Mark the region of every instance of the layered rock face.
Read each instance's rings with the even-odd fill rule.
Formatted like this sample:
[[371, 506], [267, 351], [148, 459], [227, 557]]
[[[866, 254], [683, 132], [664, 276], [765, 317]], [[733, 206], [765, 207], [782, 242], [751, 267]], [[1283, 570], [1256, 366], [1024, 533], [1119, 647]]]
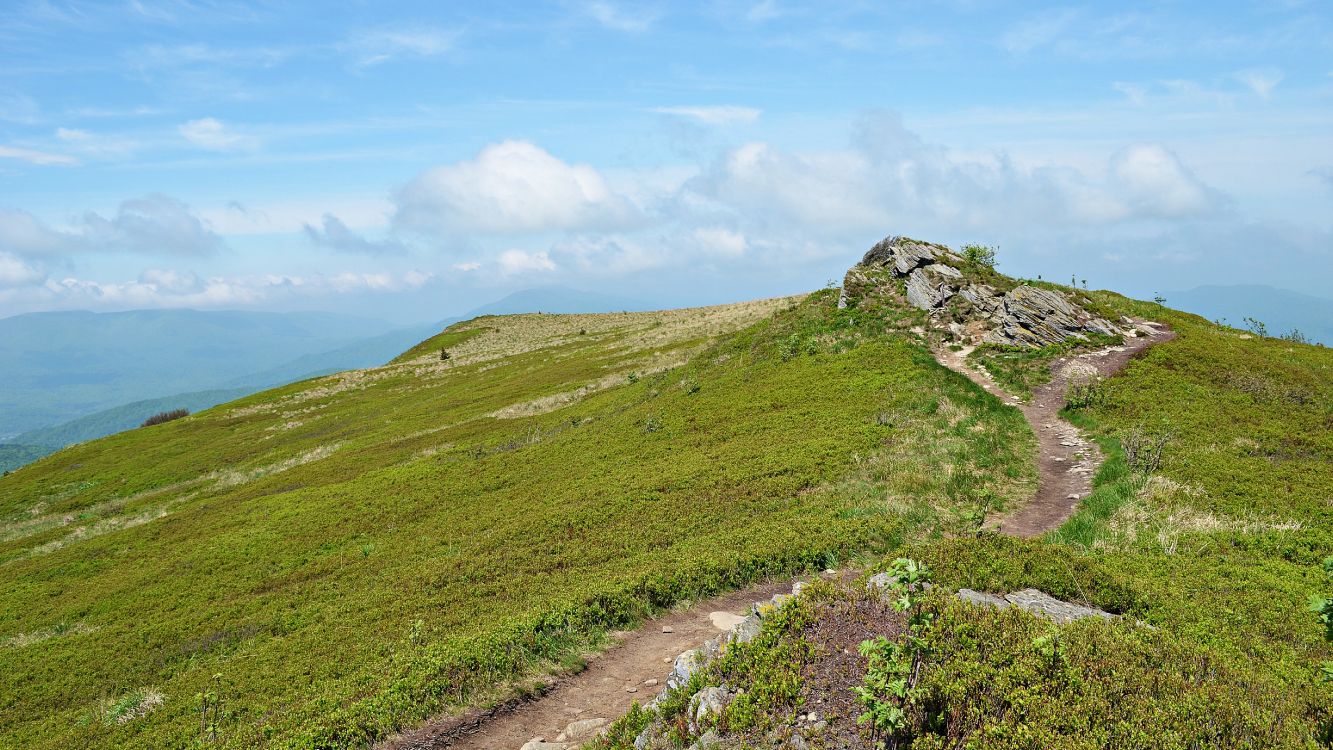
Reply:
[[[897, 293], [896, 289], [884, 289], [884, 270], [890, 279], [903, 279], [907, 301], [917, 308], [934, 313], [943, 311], [952, 302], [966, 310], [968, 318], [981, 323], [986, 330], [981, 342], [1038, 347], [1061, 342], [1071, 338], [1085, 338], [1088, 333], [1118, 335], [1126, 333], [1109, 321], [1092, 315], [1057, 292], [1022, 284], [1003, 293], [993, 287], [967, 279], [965, 259], [946, 246], [900, 237], [890, 237], [877, 243], [845, 277], [840, 306], [845, 306], [872, 294]], [[954, 331], [959, 334], [963, 328], [955, 324]]]

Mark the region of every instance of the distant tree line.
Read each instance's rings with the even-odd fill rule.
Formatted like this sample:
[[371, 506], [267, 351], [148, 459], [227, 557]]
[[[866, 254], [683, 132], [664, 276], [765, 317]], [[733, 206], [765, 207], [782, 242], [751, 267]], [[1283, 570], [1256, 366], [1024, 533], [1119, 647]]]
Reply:
[[160, 412], [149, 417], [141, 425], [141, 427], [147, 427], [172, 421], [189, 415], [189, 409], [179, 408], [171, 410]]

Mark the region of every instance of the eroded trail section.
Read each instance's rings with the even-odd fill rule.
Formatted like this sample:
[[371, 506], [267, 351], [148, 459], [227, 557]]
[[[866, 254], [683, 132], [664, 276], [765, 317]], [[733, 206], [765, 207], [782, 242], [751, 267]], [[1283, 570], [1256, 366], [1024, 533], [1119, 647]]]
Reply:
[[518, 750], [526, 746], [551, 749], [577, 746], [627, 711], [634, 700], [643, 703], [657, 695], [677, 656], [730, 629], [747, 611], [752, 603], [792, 589], [790, 580], [754, 586], [695, 604], [686, 611], [667, 614], [647, 622], [637, 630], [617, 634], [616, 643], [607, 651], [590, 659], [585, 671], [558, 680], [537, 700], [517, 701], [488, 711], [474, 710], [428, 723], [419, 729], [381, 743], [380, 750], [430, 750], [449, 748], [460, 750]]
[[1053, 364], [1051, 381], [1035, 390], [1030, 401], [1022, 402], [999, 387], [989, 375], [970, 366], [966, 361], [967, 349], [957, 352], [942, 350], [935, 352], [940, 362], [1021, 410], [1038, 440], [1038, 490], [1031, 501], [999, 521], [995, 526], [1003, 533], [1026, 538], [1036, 536], [1056, 528], [1071, 516], [1081, 500], [1091, 492], [1093, 476], [1104, 458], [1097, 445], [1059, 415], [1071, 382], [1111, 376], [1123, 368], [1130, 359], [1149, 346], [1172, 339], [1176, 335], [1159, 324], [1135, 320], [1141, 335], [1126, 339], [1124, 344], [1064, 358]]

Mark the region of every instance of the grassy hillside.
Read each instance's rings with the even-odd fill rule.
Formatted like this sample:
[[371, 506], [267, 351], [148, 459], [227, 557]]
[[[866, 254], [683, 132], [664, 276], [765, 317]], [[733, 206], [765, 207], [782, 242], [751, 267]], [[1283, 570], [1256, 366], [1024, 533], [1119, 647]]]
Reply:
[[483, 318], [458, 325], [388, 366], [296, 383], [166, 424], [73, 447], [0, 479], [0, 673], [0, 747], [182, 747], [206, 736], [217, 704], [217, 747], [355, 747], [444, 707], [485, 700], [495, 685], [546, 669], [650, 610], [770, 572], [824, 564], [856, 550], [889, 548], [913, 527], [969, 507], [983, 491], [1010, 501], [1031, 492], [1033, 438], [1018, 415], [892, 333], [871, 311], [836, 311], [836, 290], [808, 298], [659, 313]]
[[[1333, 547], [1333, 352], [1211, 324], [1197, 317], [1106, 293], [1090, 293], [1104, 309], [1166, 322], [1179, 338], [1154, 347], [1101, 387], [1092, 405], [1066, 412], [1100, 438], [1112, 456], [1097, 476], [1097, 490], [1062, 528], [1037, 541], [988, 536], [912, 542], [899, 551], [927, 562], [939, 587], [925, 607], [936, 616], [923, 639], [927, 654], [920, 685], [906, 719], [913, 748], [1318, 748], [1333, 745], [1333, 685], [1321, 677], [1321, 665], [1333, 657], [1323, 626], [1307, 607], [1309, 597], [1333, 593], [1321, 564]], [[804, 605], [776, 621], [758, 645], [723, 662], [730, 684], [752, 695], [729, 710], [720, 723], [741, 734], [791, 726], [791, 716], [814, 708], [811, 687], [830, 673], [819, 645], [826, 613], [857, 610], [856, 597], [822, 588]], [[1059, 628], [1015, 610], [1002, 613], [960, 605], [946, 593], [961, 586], [1000, 593], [1034, 586], [1066, 600], [1087, 602], [1126, 616], [1117, 622], [1083, 622]], [[1145, 438], [1163, 441], [1160, 465], [1146, 465], [1131, 449]], [[633, 713], [606, 746], [627, 748], [645, 717]], [[902, 617], [895, 614], [875, 632], [903, 633]], [[1033, 352], [1025, 361], [1040, 361], [1052, 352]]]

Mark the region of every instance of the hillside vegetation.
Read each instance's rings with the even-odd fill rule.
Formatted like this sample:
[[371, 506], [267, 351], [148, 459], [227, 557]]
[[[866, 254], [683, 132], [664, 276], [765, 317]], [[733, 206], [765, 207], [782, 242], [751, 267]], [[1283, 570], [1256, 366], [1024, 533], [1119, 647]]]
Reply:
[[934, 362], [928, 352], [898, 335], [878, 310], [836, 310], [836, 289], [806, 297], [661, 313], [484, 317], [454, 326], [385, 367], [310, 380], [249, 397], [186, 418], [71, 447], [0, 480], [0, 746], [31, 747], [357, 747], [445, 708], [488, 701], [532, 675], [558, 668], [614, 628], [624, 627], [650, 611], [770, 573], [828, 565], [856, 551], [892, 549], [917, 528], [938, 528], [989, 495], [1011, 504], [1033, 491], [1032, 437], [1020, 415]]
[[[936, 588], [912, 611], [932, 616], [915, 637], [907, 633], [904, 616], [863, 591], [820, 585], [767, 621], [755, 642], [732, 652], [662, 705], [667, 727], [684, 727], [688, 694], [717, 679], [745, 692], [712, 721], [732, 746], [756, 746], [800, 734], [814, 747], [873, 747], [870, 726], [855, 721], [870, 705], [856, 702], [852, 690], [886, 675], [842, 650], [879, 635], [924, 655], [917, 684], [889, 705], [905, 708], [899, 728], [878, 738], [914, 748], [1318, 748], [1333, 745], [1333, 687], [1324, 675], [1331, 652], [1324, 626], [1306, 604], [1333, 589], [1322, 563], [1333, 547], [1333, 351], [1245, 333], [1155, 305], [1094, 291], [1087, 296], [1099, 310], [1163, 321], [1179, 334], [1175, 340], [1154, 346], [1065, 412], [1101, 440], [1110, 457], [1076, 515], [1043, 539], [1027, 541], [992, 535], [913, 540], [895, 552], [925, 562]], [[960, 603], [950, 594], [959, 587], [1002, 593], [1030, 587], [1123, 615], [1118, 621], [1091, 620], [1059, 626], [1014, 609], [1001, 612]], [[1069, 350], [1054, 347], [987, 362], [996, 371], [1009, 367], [1030, 373]], [[614, 729], [602, 747], [630, 747], [651, 714], [635, 710]], [[823, 726], [801, 718], [818, 710]]]

